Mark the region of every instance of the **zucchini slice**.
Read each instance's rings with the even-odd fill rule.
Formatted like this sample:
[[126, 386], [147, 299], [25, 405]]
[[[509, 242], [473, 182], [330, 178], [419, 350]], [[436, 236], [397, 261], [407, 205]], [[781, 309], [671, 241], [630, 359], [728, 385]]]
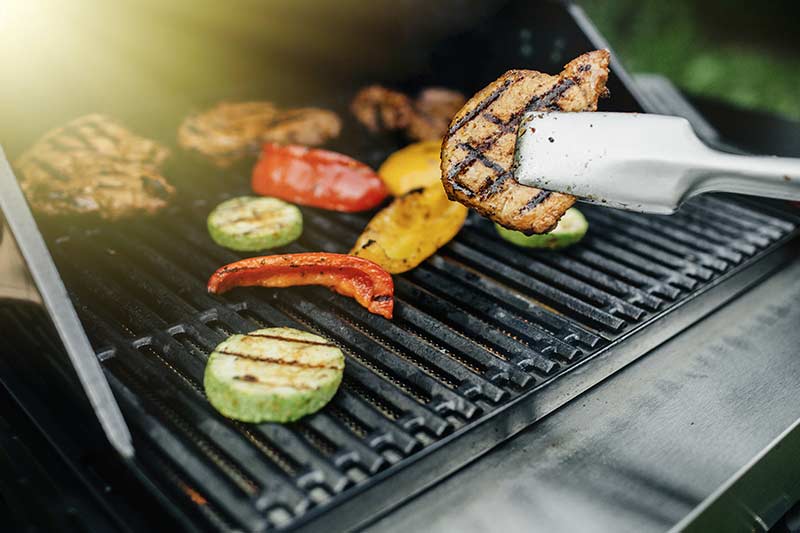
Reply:
[[555, 229], [547, 233], [541, 234], [527, 235], [521, 232], [507, 229], [499, 225], [495, 224], [497, 231], [502, 238], [518, 246], [531, 248], [558, 249], [566, 247], [579, 242], [584, 236], [588, 229], [588, 222], [584, 216], [578, 209], [573, 207], [567, 210], [558, 223]]
[[237, 251], [258, 251], [286, 245], [297, 239], [302, 233], [302, 215], [300, 210], [295, 206], [278, 199], [269, 197], [237, 197], [226, 201], [217, 206], [208, 217], [207, 223], [210, 236], [218, 245]]
[[204, 376], [204, 387], [209, 401], [219, 412], [227, 417], [246, 422], [290, 422], [319, 410], [334, 396], [342, 379], [344, 366], [344, 356], [340, 349], [323, 338], [313, 334], [290, 328], [277, 327], [258, 330], [245, 335], [236, 334], [219, 344], [209, 357]]

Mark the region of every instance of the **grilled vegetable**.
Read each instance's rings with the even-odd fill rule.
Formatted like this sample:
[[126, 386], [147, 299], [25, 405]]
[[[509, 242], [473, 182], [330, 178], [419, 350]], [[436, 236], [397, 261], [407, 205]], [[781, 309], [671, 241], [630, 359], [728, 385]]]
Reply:
[[609, 51], [597, 50], [580, 56], [569, 63], [559, 75], [553, 76], [530, 70], [511, 70], [473, 96], [454, 118], [442, 145], [442, 180], [449, 198], [474, 208], [482, 215], [507, 228], [529, 233], [544, 233], [553, 229], [560, 218], [576, 200], [570, 195], [546, 191], [520, 184], [513, 179], [512, 167], [518, 127], [524, 111], [596, 111], [598, 98], [606, 92], [605, 84], [608, 77]]
[[267, 256], [244, 259], [222, 267], [213, 274], [208, 283], [208, 291], [215, 294], [223, 293], [235, 287], [250, 286], [275, 287], [286, 287], [306, 285], [320, 285], [325, 286], [342, 295], [352, 297], [371, 312], [391, 319], [393, 309], [393, 282], [390, 274], [373, 262], [362, 258], [341, 254], [313, 252]]
[[355, 256], [373, 261], [391, 273], [402, 273], [415, 267], [452, 239], [457, 234], [467, 217], [468, 209], [462, 205], [448, 200], [440, 183], [437, 182], [426, 188], [415, 189], [398, 198], [377, 214], [369, 223], [358, 239], [350, 253]]
[[333, 397], [342, 379], [345, 361], [342, 351], [321, 337], [291, 328], [278, 327], [257, 330], [246, 335], [233, 335], [216, 347], [209, 357], [204, 376], [204, 386], [209, 401], [219, 412], [228, 417], [247, 422], [287, 422], [296, 420], [321, 408]]
[[559, 249], [576, 243], [582, 239], [588, 230], [588, 222], [582, 213], [576, 208], [570, 208], [560, 220], [555, 229], [548, 233], [528, 235], [518, 231], [510, 230], [496, 224], [495, 227], [502, 238], [518, 246], [533, 248]]
[[264, 145], [260, 159], [253, 171], [252, 186], [254, 192], [261, 195], [277, 197], [293, 203], [337, 211], [350, 212], [368, 210], [377, 206], [387, 197], [387, 189], [378, 175], [366, 165], [344, 155], [334, 152], [291, 145], [282, 146], [268, 143]]
[[440, 181], [441, 177], [440, 161], [441, 141], [436, 140], [414, 143], [391, 154], [379, 168], [378, 172], [392, 195], [399, 196], [419, 187], [427, 187]]
[[258, 251], [285, 245], [297, 239], [302, 234], [302, 214], [297, 207], [275, 198], [261, 197], [238, 197], [223, 202], [210, 213], [207, 222], [209, 232], [213, 240], [219, 245], [238, 251]]

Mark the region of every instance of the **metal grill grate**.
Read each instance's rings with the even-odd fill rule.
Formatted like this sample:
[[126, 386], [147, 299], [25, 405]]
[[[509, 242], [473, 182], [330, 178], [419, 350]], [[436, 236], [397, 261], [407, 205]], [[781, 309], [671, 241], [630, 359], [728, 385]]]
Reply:
[[[499, 240], [489, 222], [472, 216], [456, 240], [416, 270], [396, 278], [396, 317], [391, 323], [366, 311], [354, 302], [320, 288], [237, 290], [222, 298], [207, 293], [204, 286], [211, 271], [241, 256], [213, 245], [205, 231], [205, 215], [225, 194], [211, 193], [213, 200], [189, 199], [184, 207], [174, 207], [164, 218], [140, 219], [122, 227], [74, 228], [51, 240], [51, 247], [84, 324], [116, 390], [135, 435], [142, 472], [185, 509], [196, 509], [190, 524], [201, 529], [239, 528], [254, 531], [300, 525], [350, 499], [391, 474], [421, 468], [418, 459], [434, 448], [456, 444], [492, 421], [513, 420], [513, 409], [522, 409], [566, 372], [763, 254], [798, 231], [796, 219], [733, 199], [704, 198], [689, 204], [675, 217], [651, 217], [586, 207], [591, 230], [584, 242], [564, 252], [523, 251]], [[297, 327], [325, 336], [345, 351], [347, 359], [344, 382], [330, 406], [293, 424], [243, 424], [220, 417], [204, 398], [202, 379], [207, 354], [229, 334], [274, 325]], [[346, 252], [368, 218], [304, 210], [306, 229], [300, 241], [280, 251], [320, 250]], [[511, 431], [499, 431], [482, 449], [506, 437]], [[220, 189], [211, 182], [198, 185], [199, 190]], [[373, 512], [366, 508], [353, 524]], [[527, 394], [526, 402], [512, 401]]]

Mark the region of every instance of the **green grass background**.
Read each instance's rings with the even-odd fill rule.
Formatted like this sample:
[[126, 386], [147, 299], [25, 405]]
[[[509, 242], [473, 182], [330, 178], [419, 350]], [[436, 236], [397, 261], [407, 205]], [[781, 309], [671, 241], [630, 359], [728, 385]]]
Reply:
[[631, 72], [659, 72], [689, 92], [724, 100], [741, 106], [769, 111], [800, 120], [800, 15], [797, 8], [800, 2], [760, 2], [665, 0], [578, 0], [580, 4], [605, 36]]

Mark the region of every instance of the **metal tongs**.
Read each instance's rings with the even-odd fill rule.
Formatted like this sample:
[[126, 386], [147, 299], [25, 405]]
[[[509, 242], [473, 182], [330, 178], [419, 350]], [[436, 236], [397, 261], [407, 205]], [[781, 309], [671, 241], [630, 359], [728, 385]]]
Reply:
[[713, 150], [699, 140], [688, 121], [679, 117], [634, 113], [555, 113], [527, 112], [520, 124], [516, 148], [514, 174], [519, 183], [547, 190], [568, 193], [582, 201], [635, 211], [668, 214], [675, 212], [684, 201], [696, 195], [707, 192], [725, 192], [800, 201], [800, 159], [775, 157], [735, 155]]

